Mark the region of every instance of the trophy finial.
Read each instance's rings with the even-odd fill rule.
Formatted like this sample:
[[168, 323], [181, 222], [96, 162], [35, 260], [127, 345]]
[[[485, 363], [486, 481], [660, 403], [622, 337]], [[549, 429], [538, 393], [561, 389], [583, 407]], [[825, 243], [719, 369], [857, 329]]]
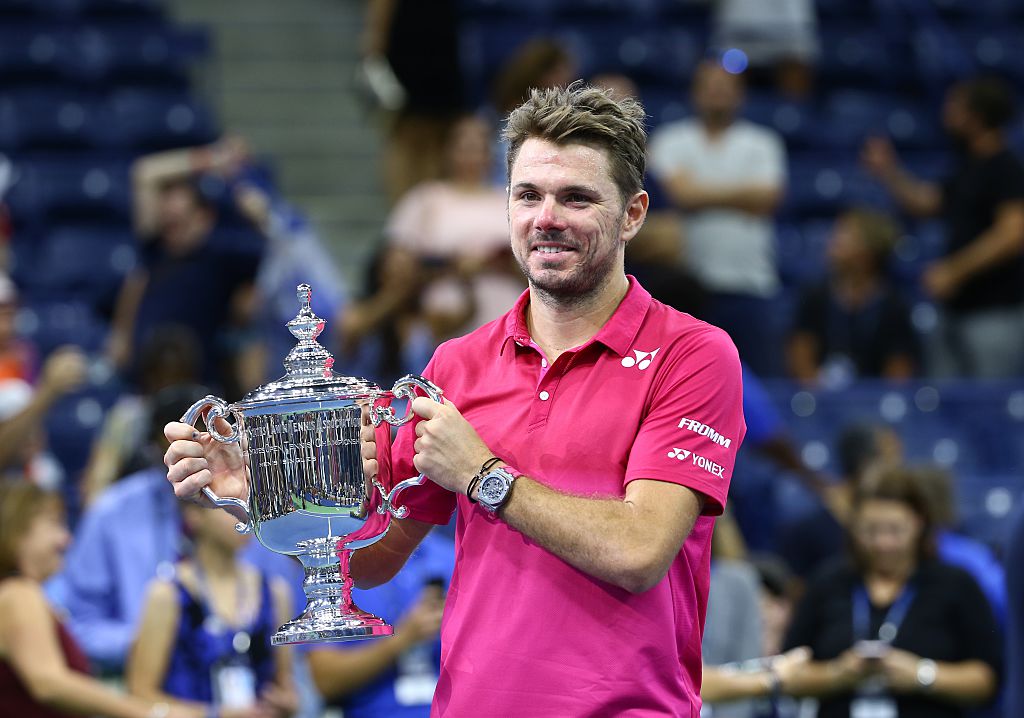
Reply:
[[296, 316], [286, 324], [290, 332], [298, 341], [297, 345], [290, 351], [283, 362], [288, 375], [325, 376], [330, 373], [334, 361], [332, 355], [321, 345], [317, 342], [317, 338], [322, 332], [325, 326], [325, 321], [314, 313], [310, 306], [312, 290], [309, 284], [304, 283], [297, 286], [296, 294], [301, 306]]

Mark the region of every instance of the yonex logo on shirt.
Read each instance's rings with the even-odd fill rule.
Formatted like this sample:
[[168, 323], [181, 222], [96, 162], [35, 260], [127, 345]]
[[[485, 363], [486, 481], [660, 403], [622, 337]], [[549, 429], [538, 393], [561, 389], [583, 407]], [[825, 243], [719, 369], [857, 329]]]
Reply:
[[687, 429], [699, 435], [707, 437], [717, 444], [726, 448], [730, 447], [731, 443], [731, 439], [723, 436], [711, 427], [700, 422], [684, 417], [679, 422], [678, 427]]
[[691, 457], [691, 463], [696, 466], [720, 478], [724, 478], [724, 466], [684, 449], [673, 447], [671, 451], [667, 453], [667, 458], [674, 458], [681, 461]]
[[644, 370], [650, 366], [654, 358], [660, 349], [660, 347], [648, 352], [637, 350], [633, 350], [634, 357], [626, 357], [621, 360], [621, 366], [629, 368], [636, 366], [640, 371]]

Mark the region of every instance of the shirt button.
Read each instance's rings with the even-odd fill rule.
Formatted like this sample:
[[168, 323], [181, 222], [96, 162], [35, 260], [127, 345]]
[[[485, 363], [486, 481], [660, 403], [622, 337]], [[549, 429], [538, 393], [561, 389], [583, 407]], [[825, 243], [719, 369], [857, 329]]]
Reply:
[[541, 366], [546, 368], [548, 364], [547, 363], [546, 359], [542, 359], [541, 362]]
[[549, 399], [549, 392], [545, 391], [541, 391], [539, 394], [539, 398], [543, 401], [545, 401]]

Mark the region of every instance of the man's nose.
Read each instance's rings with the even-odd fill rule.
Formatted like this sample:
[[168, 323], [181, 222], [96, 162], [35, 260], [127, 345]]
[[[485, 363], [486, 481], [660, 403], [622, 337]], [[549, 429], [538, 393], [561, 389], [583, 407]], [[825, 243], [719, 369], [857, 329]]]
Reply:
[[551, 196], [546, 196], [541, 204], [535, 220], [535, 224], [536, 228], [542, 231], [557, 230], [565, 229], [565, 221], [560, 207], [555, 197]]

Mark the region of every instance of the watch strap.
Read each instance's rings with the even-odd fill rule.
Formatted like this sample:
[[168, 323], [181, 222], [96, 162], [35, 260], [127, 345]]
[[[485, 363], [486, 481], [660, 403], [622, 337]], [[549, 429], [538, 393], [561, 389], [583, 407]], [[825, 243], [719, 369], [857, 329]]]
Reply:
[[471, 503], [478, 503], [472, 496], [482, 479], [491, 469], [495, 464], [503, 462], [501, 458], [496, 457], [492, 457], [483, 463], [480, 469], [471, 479], [467, 487], [466, 495]]

